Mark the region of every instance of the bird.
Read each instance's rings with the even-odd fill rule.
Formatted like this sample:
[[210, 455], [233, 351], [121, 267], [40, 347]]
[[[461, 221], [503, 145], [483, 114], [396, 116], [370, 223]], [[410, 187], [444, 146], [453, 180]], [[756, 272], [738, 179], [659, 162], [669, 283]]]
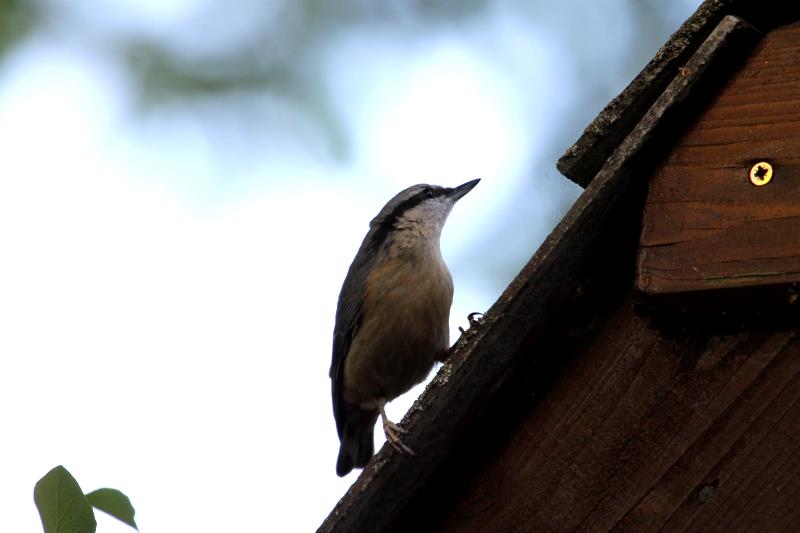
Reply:
[[396, 194], [370, 222], [369, 229], [348, 270], [340, 292], [336, 310], [330, 372], [333, 412], [340, 444], [336, 467], [337, 474], [342, 477], [355, 468], [364, 468], [374, 452], [373, 429], [380, 415], [387, 442], [402, 452], [413, 455], [413, 451], [404, 444], [400, 436], [406, 431], [389, 420], [384, 405], [424, 380], [436, 362], [443, 362], [449, 350], [449, 316], [453, 293], [452, 277], [441, 255], [440, 238], [443, 227], [455, 203], [475, 187], [480, 180], [475, 179], [453, 188], [424, 184], [413, 185]]

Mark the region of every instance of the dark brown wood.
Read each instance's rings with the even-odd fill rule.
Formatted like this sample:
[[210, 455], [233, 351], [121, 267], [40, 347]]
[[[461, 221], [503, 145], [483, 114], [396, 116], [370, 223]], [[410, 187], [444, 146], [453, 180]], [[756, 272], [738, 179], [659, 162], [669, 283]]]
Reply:
[[789, 23], [800, 18], [800, 2], [781, 0], [706, 0], [688, 20], [676, 31], [655, 56], [621, 93], [608, 104], [584, 131], [580, 137], [562, 156], [556, 164], [560, 172], [582, 186], [586, 187], [608, 158], [634, 127], [640, 118], [660, 95], [689, 58], [725, 15], [733, 15], [748, 21], [764, 33], [778, 26]]
[[675, 79], [608, 161], [592, 183], [486, 315], [483, 324], [470, 330], [458, 341], [446, 363], [401, 423], [409, 430], [403, 441], [417, 453], [414, 457], [405, 456], [386, 446], [377, 454], [320, 527], [319, 532], [388, 531], [404, 520], [431, 479], [481, 417], [491, 416], [493, 401], [505, 391], [519, 390], [511, 384], [529, 363], [538, 359], [560, 361], [560, 352], [537, 351], [532, 347], [555, 331], [568, 330], [574, 333], [590, 328], [599, 307], [607, 305], [613, 287], [621, 292], [631, 284], [645, 184], [642, 178], [652, 171], [652, 152], [684, 115], [701, 88], [715, 80], [719, 67], [752, 47], [759, 37], [750, 26], [732, 17], [725, 18], [692, 58], [685, 75]]
[[[775, 30], [766, 36], [740, 72], [730, 81], [672, 149], [652, 177], [644, 215], [639, 262], [638, 287], [649, 294], [658, 295], [800, 282], [800, 26], [799, 22]], [[767, 185], [756, 187], [748, 177], [751, 166], [758, 161], [771, 162], [775, 174]]]
[[556, 382], [534, 385], [535, 400], [528, 399], [523, 414], [506, 436], [501, 433], [488, 449], [474, 448], [439, 474], [444, 480], [439, 488], [456, 494], [450, 499], [428, 496], [397, 531], [485, 532], [506, 531], [702, 531], [795, 532], [800, 521], [800, 330], [750, 331], [725, 336], [700, 331], [667, 338], [634, 312], [635, 297], [631, 294], [596, 324], [590, 339], [571, 353], [556, 339], [549, 347], [570, 360], [568, 372], [558, 372]]

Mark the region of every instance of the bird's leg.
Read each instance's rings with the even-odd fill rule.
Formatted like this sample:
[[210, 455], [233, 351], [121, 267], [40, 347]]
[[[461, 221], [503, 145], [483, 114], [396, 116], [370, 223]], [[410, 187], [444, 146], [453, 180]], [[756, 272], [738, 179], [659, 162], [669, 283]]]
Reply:
[[385, 436], [390, 445], [400, 452], [409, 455], [415, 455], [409, 447], [404, 444], [400, 438], [399, 434], [405, 434], [407, 431], [400, 427], [396, 424], [389, 420], [385, 412], [385, 400], [381, 399], [378, 404], [379, 412], [381, 416]]

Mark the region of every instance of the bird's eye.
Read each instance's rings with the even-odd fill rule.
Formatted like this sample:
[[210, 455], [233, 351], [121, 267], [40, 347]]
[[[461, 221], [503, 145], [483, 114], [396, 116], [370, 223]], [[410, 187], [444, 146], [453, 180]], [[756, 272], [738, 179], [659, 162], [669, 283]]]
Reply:
[[434, 194], [432, 190], [430, 189], [425, 189], [423, 193], [423, 194], [426, 199], [432, 199], [434, 196]]

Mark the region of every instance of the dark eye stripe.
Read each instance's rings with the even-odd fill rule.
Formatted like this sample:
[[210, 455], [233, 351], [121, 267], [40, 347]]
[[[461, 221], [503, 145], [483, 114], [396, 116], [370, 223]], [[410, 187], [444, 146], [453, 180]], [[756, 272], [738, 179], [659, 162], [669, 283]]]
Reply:
[[402, 214], [418, 205], [427, 199], [434, 197], [429, 189], [424, 189], [410, 198], [402, 202], [386, 217], [385, 224], [389, 225], [393, 225]]
[[384, 219], [376, 229], [372, 241], [372, 245], [376, 248], [380, 246], [385, 240], [399, 218], [407, 211], [415, 207], [424, 201], [430, 199], [448, 194], [453, 189], [435, 186], [427, 186], [419, 191], [413, 196], [398, 204]]

